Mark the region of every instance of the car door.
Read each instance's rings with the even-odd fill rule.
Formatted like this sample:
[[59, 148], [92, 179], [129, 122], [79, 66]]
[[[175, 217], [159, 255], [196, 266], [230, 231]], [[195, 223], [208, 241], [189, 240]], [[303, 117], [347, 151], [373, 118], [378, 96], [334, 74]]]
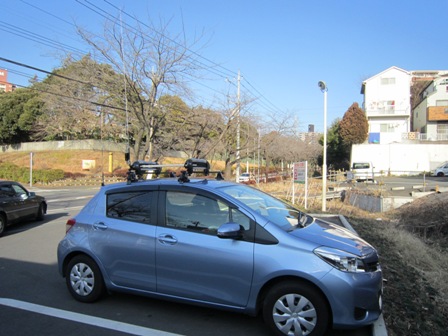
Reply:
[[92, 250], [103, 266], [109, 279], [117, 286], [149, 291], [155, 291], [156, 280], [155, 275], [155, 236], [154, 213], [157, 205], [153, 203], [157, 201], [155, 190], [126, 188], [122, 190], [107, 192], [104, 199], [105, 208], [102, 215], [89, 219], [92, 223], [89, 235], [89, 242]]
[[16, 184], [12, 184], [12, 188], [15, 192], [15, 196], [17, 216], [18, 219], [23, 219], [35, 217], [40, 204], [37, 202], [35, 197], [30, 197], [29, 192], [20, 185]]
[[[253, 253], [254, 249], [253, 236], [254, 229], [252, 221], [237, 210], [231, 208], [223, 202], [209, 195], [202, 195], [197, 193], [171, 190], [159, 193], [159, 224], [157, 228], [156, 259], [157, 281], [157, 290], [160, 294], [186, 298], [191, 300], [243, 307], [247, 304], [250, 291], [253, 272]], [[238, 221], [245, 232], [245, 238], [239, 240], [218, 238], [216, 234], [219, 226], [232, 220]]]

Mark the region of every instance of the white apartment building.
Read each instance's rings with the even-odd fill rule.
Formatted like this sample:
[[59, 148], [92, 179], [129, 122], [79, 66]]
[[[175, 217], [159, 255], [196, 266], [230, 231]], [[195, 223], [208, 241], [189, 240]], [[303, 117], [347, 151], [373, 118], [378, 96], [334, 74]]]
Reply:
[[440, 164], [448, 161], [448, 71], [426, 70], [407, 71], [396, 67], [392, 67], [366, 80], [362, 84], [361, 92], [364, 96], [363, 108], [369, 123], [369, 141], [363, 144], [353, 145], [351, 152], [351, 162], [372, 162], [376, 174], [399, 175], [407, 174], [411, 175], [425, 173], [427, 174]]
[[369, 125], [369, 135], [368, 142], [374, 144], [381, 144], [398, 143], [409, 140], [448, 140], [448, 71], [441, 71], [437, 70], [431, 71], [423, 70], [407, 71], [394, 66], [362, 82], [361, 92], [364, 96], [363, 106]]
[[413, 131], [421, 133], [420, 140], [426, 140], [437, 141], [448, 140], [448, 73], [433, 80], [420, 94], [420, 103], [413, 108]]
[[361, 92], [364, 96], [363, 106], [369, 125], [369, 143], [387, 143], [400, 142], [403, 135], [411, 132], [411, 105], [410, 94], [411, 80], [412, 76], [410, 72], [393, 66], [374, 76], [366, 80], [362, 83]]

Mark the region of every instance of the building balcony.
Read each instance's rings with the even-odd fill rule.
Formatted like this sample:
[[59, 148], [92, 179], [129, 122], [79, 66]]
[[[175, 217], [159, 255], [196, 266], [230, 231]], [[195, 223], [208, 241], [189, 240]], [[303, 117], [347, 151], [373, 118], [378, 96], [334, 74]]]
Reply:
[[385, 107], [387, 108], [383, 108], [372, 110], [366, 110], [366, 117], [370, 118], [399, 117], [410, 117], [410, 114], [409, 109], [402, 110], [404, 109], [399, 110], [392, 107]]
[[427, 108], [427, 120], [430, 121], [448, 121], [448, 106], [432, 106]]

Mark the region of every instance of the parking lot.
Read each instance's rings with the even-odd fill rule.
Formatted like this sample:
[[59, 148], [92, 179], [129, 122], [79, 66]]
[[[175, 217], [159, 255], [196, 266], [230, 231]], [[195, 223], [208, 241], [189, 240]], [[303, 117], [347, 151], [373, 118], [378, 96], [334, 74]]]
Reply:
[[[49, 210], [45, 220], [41, 222], [28, 222], [11, 227], [0, 239], [0, 312], [2, 319], [2, 334], [33, 335], [92, 335], [122, 335], [126, 334], [141, 335], [229, 335], [270, 335], [261, 318], [186, 305], [121, 294], [113, 294], [94, 304], [85, 304], [75, 301], [66, 289], [65, 282], [60, 276], [57, 270], [56, 249], [58, 243], [65, 233], [65, 222], [72, 216], [87, 202], [99, 188], [84, 188], [33, 190], [47, 198]], [[370, 327], [359, 330], [351, 331], [332, 331], [327, 335], [371, 335]]]

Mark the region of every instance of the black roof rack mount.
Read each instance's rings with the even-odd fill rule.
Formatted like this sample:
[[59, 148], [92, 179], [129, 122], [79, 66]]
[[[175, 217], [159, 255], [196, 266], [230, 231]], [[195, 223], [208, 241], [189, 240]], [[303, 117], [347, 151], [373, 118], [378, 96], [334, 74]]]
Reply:
[[165, 173], [170, 177], [177, 177], [173, 171], [162, 172], [162, 168], [174, 168], [181, 167], [185, 168], [178, 179], [179, 182], [189, 182], [188, 176], [195, 174], [202, 174], [206, 177], [210, 173], [217, 173], [216, 180], [224, 180], [221, 171], [210, 171], [210, 165], [208, 161], [204, 159], [187, 159], [184, 164], [160, 164], [156, 162], [138, 160], [131, 164], [127, 155], [126, 158], [130, 167], [127, 173], [127, 184], [145, 179], [151, 179]]

